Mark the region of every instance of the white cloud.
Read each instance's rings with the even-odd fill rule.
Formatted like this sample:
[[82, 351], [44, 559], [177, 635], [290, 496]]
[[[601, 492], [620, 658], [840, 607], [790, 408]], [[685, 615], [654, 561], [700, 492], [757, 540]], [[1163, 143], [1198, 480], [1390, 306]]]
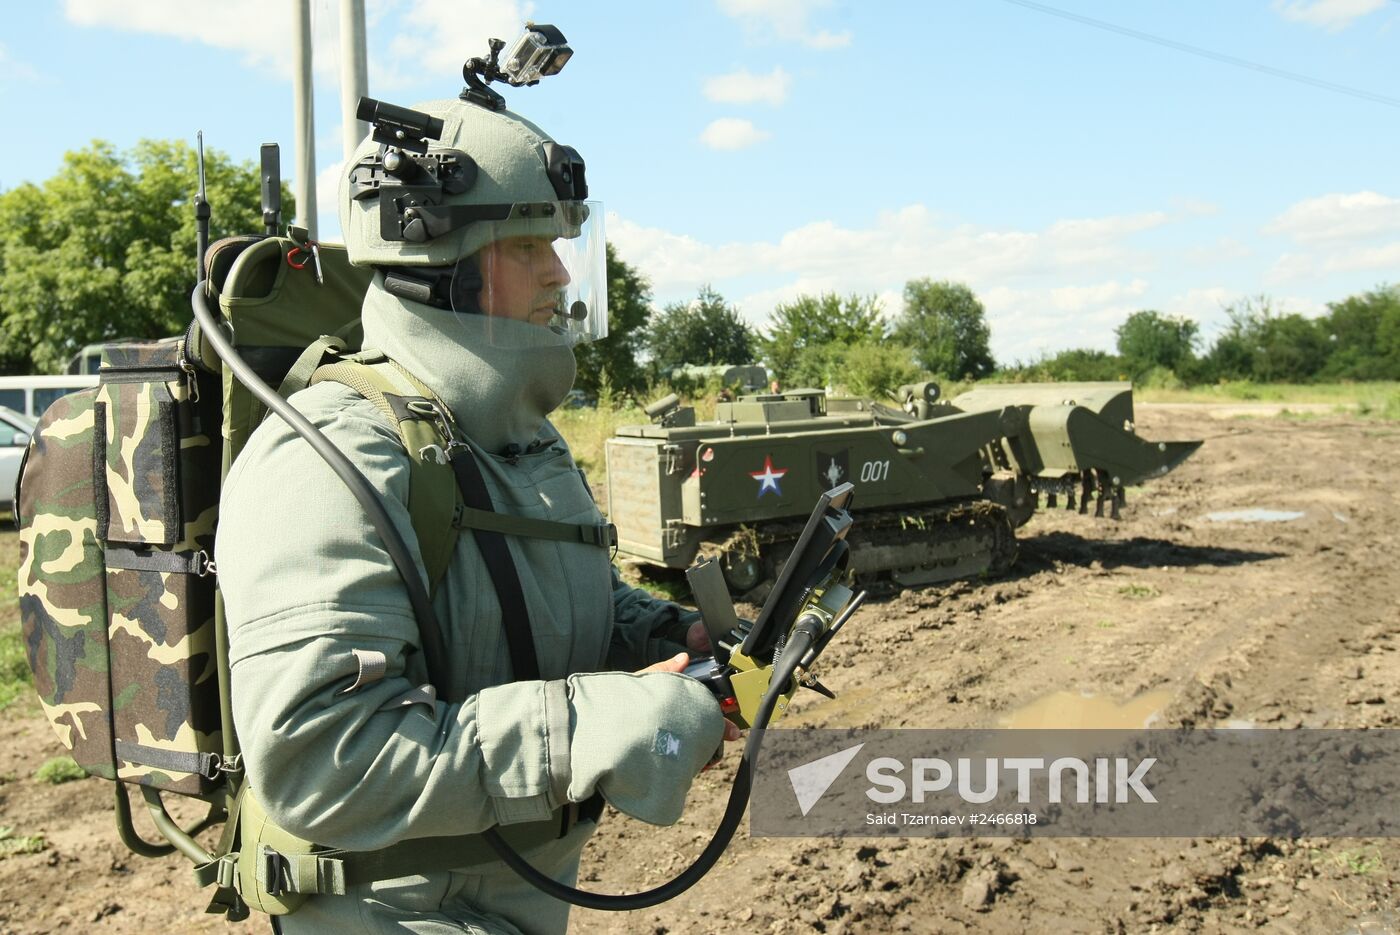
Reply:
[[1326, 302], [1315, 298], [1298, 296], [1280, 296], [1275, 299], [1281, 314], [1289, 314], [1296, 313], [1308, 318], [1318, 318], [1330, 312]]
[[1245, 297], [1240, 293], [1222, 286], [1210, 286], [1193, 288], [1173, 296], [1167, 301], [1167, 310], [1172, 314], [1181, 315], [1202, 322], [1217, 318], [1223, 318], [1223, 308]]
[[[65, 17], [74, 25], [162, 35], [243, 53], [245, 64], [252, 68], [273, 68], [282, 76], [290, 76], [293, 63], [291, 5], [284, 0], [241, 0], [237, 4], [215, 0], [122, 0], [64, 0]], [[366, 5], [367, 30], [383, 25], [390, 12], [397, 12], [400, 30], [389, 42], [390, 56], [372, 56], [369, 65], [372, 94], [395, 90], [420, 80], [425, 75], [458, 74], [466, 58], [487, 52], [487, 38], [497, 37], [509, 42], [518, 36], [535, 6], [528, 0], [410, 0], [405, 3], [371, 0]], [[313, 59], [317, 76], [338, 80], [340, 64], [338, 4], [322, 1], [312, 5]]]
[[811, 12], [829, 7], [832, 0], [719, 0], [719, 7], [724, 14], [741, 21], [751, 35], [765, 38], [771, 36], [781, 40], [799, 42], [811, 48], [824, 51], [849, 46], [852, 37], [848, 31], [836, 33], [823, 29], [812, 31], [807, 24]]
[[1272, 6], [1274, 11], [1288, 20], [1320, 27], [1332, 31], [1344, 29], [1357, 19], [1385, 7], [1387, 0], [1274, 0]]
[[849, 31], [835, 33], [825, 30], [821, 30], [816, 33], [806, 36], [803, 40], [805, 44], [814, 49], [822, 51], [843, 48], [850, 45], [853, 37]]
[[1400, 268], [1400, 240], [1388, 245], [1333, 255], [1323, 263], [1324, 272], [1354, 271], [1375, 269], [1393, 272]]
[[751, 121], [739, 118], [719, 118], [705, 127], [700, 136], [701, 141], [712, 149], [729, 151], [743, 149], [768, 139], [771, 134], [756, 128]]
[[4, 43], [0, 43], [0, 81], [9, 80], [15, 80], [25, 82], [34, 82], [40, 79], [40, 74], [33, 66], [12, 57]]
[[519, 36], [526, 20], [532, 17], [534, 2], [512, 0], [412, 0], [402, 17], [403, 31], [392, 39], [390, 48], [395, 61], [394, 67], [379, 74], [391, 82], [402, 80], [401, 76], [410, 72], [417, 75], [459, 74], [467, 58], [487, 54], [487, 39], [499, 38], [509, 43]]
[[1249, 245], [1234, 237], [1221, 237], [1212, 242], [1197, 244], [1186, 249], [1183, 256], [1192, 266], [1222, 265], [1233, 263], [1250, 257], [1255, 253]]
[[318, 225], [318, 239], [324, 242], [343, 242], [343, 234], [340, 227], [338, 211], [339, 184], [344, 161], [340, 160], [322, 169], [316, 176], [316, 202]]
[[775, 67], [771, 73], [764, 75], [756, 75], [743, 68], [733, 72], [707, 79], [703, 88], [703, 94], [709, 100], [722, 103], [741, 104], [761, 102], [776, 106], [781, 105], [786, 99], [791, 83], [791, 76], [780, 67]]
[[1305, 254], [1285, 253], [1279, 257], [1265, 274], [1265, 283], [1274, 284], [1310, 278], [1316, 274], [1317, 265], [1313, 257]]
[[1142, 296], [1147, 290], [1148, 284], [1146, 280], [1138, 278], [1126, 283], [1115, 280], [1084, 286], [1067, 286], [1050, 288], [1049, 293], [1050, 303], [1058, 310], [1072, 312], [1082, 312], [1095, 307], [1129, 298]]
[[[69, 22], [79, 26], [162, 35], [244, 53], [246, 65], [256, 68], [274, 67], [281, 75], [290, 75], [292, 67], [292, 5], [282, 0], [245, 0], [236, 4], [211, 0], [188, 0], [179, 4], [164, 0], [125, 0], [120, 5], [106, 0], [64, 0], [64, 13]], [[323, 8], [312, 6], [313, 59], [318, 73], [335, 74], [338, 68], [338, 23], [336, 15], [323, 15]]]
[[1161, 226], [1168, 220], [1168, 213], [1158, 211], [1138, 214], [1085, 219], [1068, 219], [1055, 222], [1048, 230], [1049, 234], [1067, 242], [1080, 243], [1096, 243], [1111, 242], [1117, 238]]
[[1400, 200], [1372, 191], [1334, 193], [1304, 200], [1294, 204], [1263, 228], [1264, 232], [1288, 237], [1296, 243], [1311, 249], [1310, 253], [1284, 252], [1265, 274], [1265, 282], [1272, 284], [1307, 280], [1334, 273], [1376, 270], [1386, 273], [1400, 267], [1400, 242], [1393, 239], [1400, 235]]
[[1348, 240], [1400, 232], [1400, 200], [1372, 191], [1363, 191], [1349, 194], [1329, 194], [1301, 201], [1291, 206], [1264, 228], [1265, 233], [1286, 235], [1299, 242], [1311, 242]]
[[[1044, 287], [1028, 289], [1017, 289], [995, 286], [978, 293], [987, 311], [994, 357], [1005, 362], [1028, 362], [1044, 354], [1069, 347], [1111, 351], [1116, 343], [1114, 330], [1132, 312], [1141, 307], [1137, 302], [1113, 301], [1068, 315], [1056, 305], [1056, 293], [1064, 289]], [[1087, 289], [1102, 289], [1109, 294], [1126, 291], [1123, 284], [1109, 283]]]
[[739, 296], [734, 304], [739, 313], [749, 324], [760, 328], [766, 325], [771, 313], [778, 305], [790, 302], [803, 295], [816, 295], [841, 290], [841, 285], [835, 275], [820, 275], [809, 277], [801, 277], [776, 288], [758, 291]]
[[1100, 263], [1112, 263], [1120, 274], [1149, 268], [1150, 262], [1124, 242], [1130, 233], [1166, 224], [1166, 214], [1130, 215], [1056, 222], [1043, 231], [985, 230], [968, 225], [948, 226], [924, 205], [916, 204], [879, 214], [870, 228], [845, 228], [831, 221], [814, 221], [786, 232], [773, 242], [734, 242], [712, 245], [662, 229], [643, 227], [613, 214], [608, 221], [609, 236], [623, 256], [646, 273], [659, 293], [690, 290], [703, 282], [774, 273], [803, 277], [835, 277], [844, 290], [878, 291], [916, 276], [992, 281], [1010, 277], [1099, 268]]
[[1193, 197], [1173, 198], [1170, 203], [1180, 212], [1186, 214], [1205, 217], [1218, 215], [1221, 209], [1217, 204]]
[[902, 305], [901, 289], [907, 280], [924, 276], [966, 282], [984, 299], [998, 357], [1028, 359], [1041, 348], [1075, 346], [1112, 348], [1113, 329], [1127, 314], [1150, 301], [1152, 258], [1131, 243], [1134, 234], [1174, 223], [1189, 222], [1193, 215], [1159, 212], [1059, 221], [1039, 230], [992, 230], [948, 222], [920, 203], [879, 214], [868, 227], [852, 228], [821, 219], [790, 230], [772, 240], [706, 244], [690, 236], [642, 226], [613, 214], [607, 218], [608, 235], [622, 257], [648, 277], [661, 303], [688, 296], [704, 282], [733, 297], [746, 320], [763, 326], [774, 306], [797, 295], [831, 291], [879, 296], [887, 316], [898, 315]]

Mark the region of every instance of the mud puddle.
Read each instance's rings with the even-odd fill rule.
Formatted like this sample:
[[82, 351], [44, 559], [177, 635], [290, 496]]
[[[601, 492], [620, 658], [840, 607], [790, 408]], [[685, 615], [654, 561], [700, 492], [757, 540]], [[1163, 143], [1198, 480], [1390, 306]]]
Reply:
[[1163, 689], [1146, 693], [1126, 701], [1119, 701], [1110, 697], [1067, 691], [1052, 693], [1006, 715], [1002, 720], [1002, 726], [1011, 729], [1131, 729], [1152, 727], [1173, 697], [1171, 691]]
[[1235, 522], [1252, 523], [1287, 522], [1302, 518], [1306, 514], [1302, 511], [1292, 511], [1254, 508], [1237, 510], [1211, 512], [1206, 515], [1207, 519], [1213, 522]]

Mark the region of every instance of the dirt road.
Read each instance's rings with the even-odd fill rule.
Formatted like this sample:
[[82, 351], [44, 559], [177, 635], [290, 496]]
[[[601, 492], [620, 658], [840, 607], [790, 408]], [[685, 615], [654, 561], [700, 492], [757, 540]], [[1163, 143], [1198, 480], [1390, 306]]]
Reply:
[[[786, 723], [818, 726], [975, 727], [1003, 724], [1117, 726], [1155, 715], [1158, 726], [1391, 727], [1400, 714], [1400, 426], [1324, 414], [1309, 420], [1215, 418], [1207, 411], [1145, 406], [1139, 428], [1148, 438], [1207, 438], [1205, 448], [1172, 475], [1134, 494], [1120, 523], [1064, 512], [1042, 513], [1023, 530], [1020, 562], [1011, 576], [983, 584], [935, 588], [878, 599], [858, 615], [824, 659], [823, 680], [841, 696], [833, 702], [808, 693]], [[1400, 843], [1387, 840], [855, 840], [749, 839], [743, 831], [717, 869], [679, 902], [625, 916], [576, 911], [576, 932], [1122, 932], [1161, 931], [1400, 932]], [[44, 834], [48, 849], [0, 860], [0, 933], [215, 931], [225, 926], [205, 915], [185, 865], [130, 857], [116, 841], [110, 819], [110, 785], [91, 780], [50, 787], [32, 779], [34, 768], [55, 752], [53, 735], [34, 706], [18, 705], [0, 715], [0, 822], [18, 835]], [[603, 891], [635, 890], [662, 882], [695, 855], [718, 818], [733, 773], [730, 762], [701, 776], [682, 824], [659, 830], [610, 814], [584, 856], [584, 886]]]

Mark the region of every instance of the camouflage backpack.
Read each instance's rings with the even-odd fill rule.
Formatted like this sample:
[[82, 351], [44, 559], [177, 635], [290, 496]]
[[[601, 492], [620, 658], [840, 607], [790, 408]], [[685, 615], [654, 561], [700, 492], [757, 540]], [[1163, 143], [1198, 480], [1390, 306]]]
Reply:
[[[105, 346], [98, 387], [62, 397], [43, 414], [26, 454], [15, 499], [20, 538], [19, 589], [23, 636], [41, 704], [65, 748], [88, 774], [115, 781], [117, 822], [122, 841], [144, 857], [181, 851], [198, 865], [197, 879], [217, 887], [214, 908], [246, 916], [246, 902], [277, 912], [275, 901], [241, 899], [235, 873], [236, 821], [230, 820], [212, 853], [193, 836], [237, 814], [243, 787], [239, 749], [231, 721], [225, 627], [212, 558], [221, 482], [264, 413], [263, 405], [224, 368], [193, 326], [180, 338]], [[429, 420], [399, 421], [376, 388], [389, 378], [430, 392], [381, 356], [322, 364], [348, 349], [371, 272], [349, 266], [343, 248], [318, 246], [318, 263], [309, 263], [311, 244], [288, 239], [243, 237], [217, 242], [206, 255], [206, 281], [239, 350], [265, 380], [288, 395], [316, 378], [349, 383], [391, 415], [410, 454], [445, 442]], [[420, 455], [410, 462], [410, 510], [434, 587], [444, 573], [458, 534], [452, 522], [457, 488], [450, 468]], [[210, 814], [192, 828], [179, 828], [160, 799], [165, 792], [208, 801]], [[144, 841], [133, 824], [126, 786], [138, 787], [166, 844]]]

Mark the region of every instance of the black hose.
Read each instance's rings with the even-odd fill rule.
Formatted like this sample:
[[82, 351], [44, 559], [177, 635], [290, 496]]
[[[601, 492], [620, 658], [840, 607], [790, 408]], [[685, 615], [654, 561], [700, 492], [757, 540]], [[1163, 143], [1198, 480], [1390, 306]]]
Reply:
[[[191, 306], [204, 336], [240, 382], [308, 442], [350, 489], [380, 535], [395, 566], [404, 580], [424, 644], [425, 659], [433, 685], [446, 688], [444, 666], [447, 656], [439, 624], [408, 547], [384, 507], [379, 494], [348, 458], [321, 432], [256, 374], [235, 349], [208, 308], [203, 281], [199, 282], [192, 295]], [[626, 911], [650, 907], [680, 895], [705, 876], [723, 854], [737, 829], [747, 805], [752, 779], [752, 765], [778, 700], [817, 634], [805, 627], [795, 628], [780, 658], [774, 662], [773, 676], [761, 702], [737, 769], [726, 810], [709, 844], [689, 867], [668, 883], [637, 894], [596, 894], [563, 885], [530, 866], [492, 827], [481, 834], [504, 863], [539, 890], [566, 902], [595, 910]]]
[[740, 761], [725, 812], [709, 843], [693, 863], [673, 879], [653, 889], [633, 894], [598, 894], [564, 885], [537, 870], [512, 849], [494, 828], [483, 831], [483, 837], [501, 860], [528, 882], [547, 894], [568, 903], [595, 910], [626, 911], [648, 908], [676, 897], [699, 881], [713, 866], [726, 849], [738, 827], [748, 802], [752, 779], [752, 764], [761, 746], [764, 733], [779, 698], [790, 684], [799, 662], [812, 643], [812, 634], [804, 629], [795, 629], [780, 659], [775, 663], [769, 687], [762, 699]]
[[425, 661], [431, 683], [444, 693], [448, 685], [445, 667], [447, 653], [441, 629], [408, 547], [386, 510], [379, 494], [352, 462], [318, 429], [256, 374], [231, 344], [207, 305], [205, 282], [201, 280], [192, 292], [191, 305], [204, 337], [237, 378], [261, 401], [294, 429], [343, 481], [364, 509], [382, 539], [393, 563], [404, 581], [419, 628]]

